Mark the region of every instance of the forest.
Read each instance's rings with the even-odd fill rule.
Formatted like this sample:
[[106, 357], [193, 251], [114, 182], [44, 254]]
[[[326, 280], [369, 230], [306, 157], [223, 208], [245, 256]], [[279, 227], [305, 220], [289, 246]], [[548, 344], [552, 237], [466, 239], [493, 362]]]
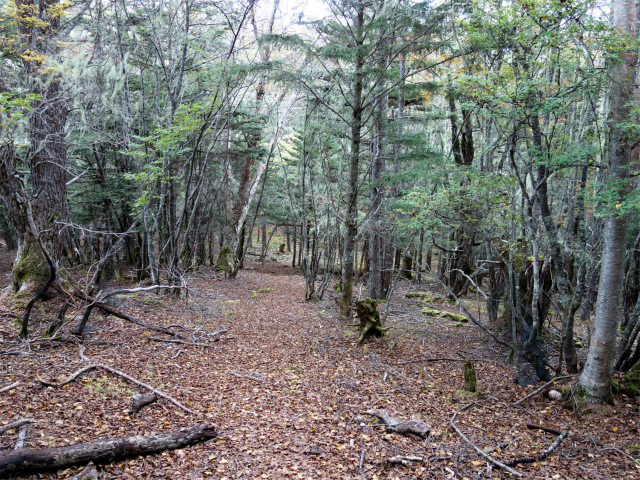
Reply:
[[640, 168], [640, 82], [638, 26], [640, 3], [627, 0], [299, 0], [0, 0], [0, 478], [98, 479], [311, 478], [343, 479], [640, 478], [640, 198], [636, 186]]

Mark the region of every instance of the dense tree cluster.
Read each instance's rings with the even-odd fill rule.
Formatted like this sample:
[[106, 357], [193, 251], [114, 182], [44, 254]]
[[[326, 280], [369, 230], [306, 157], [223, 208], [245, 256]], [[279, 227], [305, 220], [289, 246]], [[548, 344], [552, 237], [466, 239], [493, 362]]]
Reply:
[[[536, 366], [539, 378], [550, 378], [544, 339], [552, 316], [562, 332], [557, 372], [582, 373], [580, 382], [587, 395], [603, 402], [610, 398], [612, 369], [628, 370], [640, 357], [640, 240], [633, 168], [637, 163], [636, 4], [616, 0], [612, 9], [595, 1], [461, 0], [433, 4], [403, 0], [327, 0], [318, 8], [290, 12], [280, 1], [106, 0], [85, 1], [23, 0], [2, 4], [0, 84], [0, 180], [2, 231], [8, 247], [17, 247], [12, 288], [40, 279], [53, 269], [89, 268], [91, 285], [120, 274], [124, 267], [134, 267], [139, 280], [179, 286], [190, 272], [202, 266], [237, 275], [258, 228], [266, 245], [277, 228], [293, 240], [292, 266], [300, 265], [307, 283], [307, 299], [321, 298], [339, 271], [340, 313], [352, 317], [356, 283], [365, 282], [369, 298], [390, 299], [398, 278], [438, 280], [455, 301], [475, 291], [485, 298], [489, 324], [504, 323], [504, 344]], [[576, 349], [575, 322], [588, 326], [590, 351], [583, 370]]]

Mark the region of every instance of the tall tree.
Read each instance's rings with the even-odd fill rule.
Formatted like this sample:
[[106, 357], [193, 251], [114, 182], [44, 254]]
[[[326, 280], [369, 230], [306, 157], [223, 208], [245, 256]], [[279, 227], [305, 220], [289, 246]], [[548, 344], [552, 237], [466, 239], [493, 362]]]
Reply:
[[49, 266], [36, 237], [37, 234], [56, 261], [61, 255], [65, 240], [64, 224], [68, 221], [67, 188], [67, 155], [65, 137], [65, 128], [68, 111], [66, 94], [54, 59], [59, 52], [59, 38], [63, 5], [57, 0], [17, 0], [15, 6], [15, 18], [18, 34], [15, 47], [22, 64], [22, 81], [30, 95], [27, 133], [28, 143], [25, 149], [16, 150], [10, 139], [1, 143], [2, 154], [0, 160], [0, 193], [18, 238], [18, 248], [13, 270], [13, 289], [18, 290], [24, 282], [40, 280]]
[[636, 2], [632, 0], [613, 0], [613, 24], [618, 33], [618, 46], [619, 56], [612, 68], [611, 75], [608, 181], [607, 188], [611, 194], [607, 206], [608, 210], [604, 228], [604, 241], [594, 329], [587, 359], [579, 383], [587, 397], [594, 402], [612, 402], [611, 384], [612, 374], [615, 360], [617, 328], [622, 314], [624, 270], [628, 225], [628, 215], [625, 205], [630, 189], [630, 166], [635, 139], [631, 133], [635, 130], [630, 127], [637, 107], [635, 94], [636, 56], [635, 48], [636, 26]]

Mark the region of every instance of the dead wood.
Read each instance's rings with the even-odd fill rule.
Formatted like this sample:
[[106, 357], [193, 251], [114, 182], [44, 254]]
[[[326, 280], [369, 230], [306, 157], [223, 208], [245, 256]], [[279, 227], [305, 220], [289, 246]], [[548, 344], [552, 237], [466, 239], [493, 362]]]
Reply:
[[562, 431], [549, 427], [538, 425], [528, 423], [527, 425], [526, 423], [526, 428], [531, 430], [535, 429], [540, 430], [557, 435], [561, 435]]
[[183, 339], [185, 338], [183, 336], [167, 328], [150, 325], [134, 318], [129, 315], [114, 308], [106, 304], [96, 301], [96, 299], [85, 293], [79, 288], [74, 285], [74, 294], [83, 300], [92, 303], [94, 307], [98, 308], [104, 312], [135, 324], [143, 328]]
[[64, 480], [98, 480], [98, 475], [96, 467], [90, 462], [84, 469], [72, 476]]
[[386, 410], [378, 409], [373, 409], [365, 412], [368, 415], [374, 416], [380, 419], [386, 427], [386, 431], [404, 434], [402, 435], [412, 434], [424, 439], [430, 434], [430, 426], [424, 422], [417, 420], [412, 420], [402, 421], [389, 414]]
[[511, 468], [507, 465], [500, 462], [491, 457], [472, 442], [462, 433], [455, 423], [455, 419], [457, 418], [458, 414], [474, 405], [475, 404], [471, 403], [459, 409], [453, 416], [450, 422], [451, 425], [464, 441], [468, 444], [479, 454], [487, 460], [496, 466], [503, 468], [515, 476], [522, 477], [522, 474]]
[[0, 455], [0, 476], [17, 475], [26, 472], [31, 472], [64, 468], [79, 464], [85, 464], [90, 461], [97, 462], [109, 462], [117, 459], [160, 452], [166, 450], [178, 449], [217, 437], [217, 432], [215, 426], [205, 425], [198, 425], [193, 427], [179, 430], [168, 434], [103, 439], [88, 443], [64, 447], [42, 448], [25, 448]]
[[568, 435], [568, 431], [564, 431], [560, 433], [560, 434], [552, 444], [546, 450], [539, 454], [534, 456], [524, 457], [512, 460], [505, 463], [508, 465], [515, 465], [519, 464], [532, 463], [544, 460], [547, 457], [553, 452]]
[[266, 378], [260, 374], [259, 374], [255, 372], [248, 372], [248, 374], [242, 374], [231, 369], [230, 373], [235, 376], [239, 378], [244, 378], [252, 380], [258, 382], [266, 383]]
[[545, 389], [550, 385], [557, 381], [572, 378], [577, 375], [567, 375], [565, 376], [557, 377], [551, 380], [532, 392], [516, 402], [511, 405], [513, 406], [517, 406], [526, 400], [534, 396]]
[[20, 427], [18, 431], [18, 437], [15, 445], [14, 450], [19, 450], [23, 448], [27, 436], [28, 428], [28, 424], [25, 424]]
[[410, 466], [410, 462], [423, 462], [425, 457], [412, 456], [408, 456], [396, 455], [398, 456], [391, 457], [386, 460], [387, 463], [392, 464], [401, 464], [406, 466]]
[[17, 387], [17, 386], [21, 385], [22, 382], [18, 381], [14, 383], [0, 389], [0, 393], [3, 393]]
[[361, 343], [366, 339], [372, 336], [380, 337], [392, 327], [385, 327], [377, 309], [377, 301], [368, 297], [360, 300], [356, 303], [356, 313], [360, 323], [354, 325], [357, 325], [360, 332], [358, 339], [357, 338], [358, 343]]
[[37, 423], [37, 421], [32, 419], [19, 419], [18, 421], [8, 424], [9, 425], [0, 426], [0, 434], [1, 434], [9, 430], [15, 429], [27, 424], [32, 423]]
[[192, 414], [197, 415], [197, 413], [183, 405], [172, 397], [154, 388], [149, 385], [139, 381], [130, 376], [111, 367], [103, 364], [91, 364], [75, 372], [62, 382], [57, 383], [40, 380], [40, 384], [57, 388], [61, 387], [73, 381], [83, 373], [96, 368], [101, 368], [111, 373], [119, 376], [137, 385], [145, 388], [156, 394], [158, 396], [164, 398], [185, 411]]
[[[165, 339], [154, 337], [149, 337], [149, 340], [160, 342], [164, 342], [182, 344], [186, 345], [199, 346], [210, 348], [216, 348], [216, 346], [211, 345], [202, 343], [194, 342], [189, 342], [181, 340], [173, 339]], [[219, 341], [219, 338], [215, 338], [215, 339], [210, 340], [214, 342]]]
[[137, 394], [132, 397], [132, 403], [128, 413], [135, 414], [144, 407], [153, 403], [157, 401], [158, 397], [155, 393], [151, 392], [152, 393], [141, 394]]

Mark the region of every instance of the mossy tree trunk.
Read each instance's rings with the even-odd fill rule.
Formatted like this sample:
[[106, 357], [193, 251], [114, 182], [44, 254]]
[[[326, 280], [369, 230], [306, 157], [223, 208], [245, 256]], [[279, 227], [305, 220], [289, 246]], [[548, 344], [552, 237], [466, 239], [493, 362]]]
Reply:
[[477, 389], [476, 372], [475, 367], [469, 359], [465, 359], [463, 370], [464, 378], [464, 390], [468, 392], [474, 393]]
[[[47, 262], [29, 224], [27, 211], [28, 203], [32, 211], [33, 221], [42, 241], [55, 260], [61, 256], [65, 236], [61, 225], [67, 221], [68, 215], [66, 177], [67, 165], [65, 135], [65, 127], [68, 108], [60, 77], [56, 75], [50, 76], [44, 67], [47, 56], [58, 52], [54, 39], [60, 28], [60, 4], [55, 0], [45, 0], [35, 4], [32, 0], [18, 0], [16, 4], [19, 14], [17, 18], [18, 43], [31, 53], [21, 55], [24, 77], [29, 92], [38, 95], [32, 102], [28, 118], [29, 148], [24, 157], [15, 153], [10, 131], [0, 151], [0, 195], [7, 209], [7, 213], [18, 238], [18, 247], [12, 282], [14, 290], [18, 290], [25, 282], [46, 279]], [[28, 170], [30, 174], [29, 186], [21, 180], [20, 170]]]
[[390, 327], [384, 327], [377, 308], [377, 301], [368, 297], [361, 300], [356, 303], [356, 313], [359, 320], [358, 327], [359, 332], [358, 343], [362, 343], [366, 339], [373, 336], [381, 337]]

